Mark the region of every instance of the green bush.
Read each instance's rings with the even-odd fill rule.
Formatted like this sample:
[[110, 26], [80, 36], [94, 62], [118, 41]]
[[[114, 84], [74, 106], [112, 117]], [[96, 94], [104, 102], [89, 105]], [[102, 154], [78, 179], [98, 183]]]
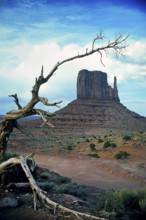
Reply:
[[67, 151], [68, 149], [69, 151], [73, 149], [72, 145], [68, 145], [67, 147]]
[[97, 150], [96, 149], [96, 145], [93, 143], [90, 144], [90, 149], [93, 151]]
[[130, 135], [124, 135], [123, 138], [123, 140], [128, 141], [130, 141], [132, 139]]
[[114, 143], [111, 143], [110, 147], [112, 148], [116, 148], [118, 146]]
[[112, 212], [113, 210], [117, 213], [122, 212], [124, 211], [124, 207], [122, 202], [117, 193], [117, 192], [112, 191], [108, 191], [106, 194], [105, 199], [104, 210], [107, 212]]
[[57, 193], [65, 193], [77, 196], [82, 196], [86, 195], [86, 191], [83, 187], [73, 183], [67, 183], [65, 184], [60, 185], [56, 185], [53, 187], [53, 191]]
[[[103, 209], [108, 212], [112, 212], [114, 209], [114, 211], [116, 214], [116, 219], [144, 219], [146, 211], [146, 189], [142, 189], [144, 190], [130, 190], [110, 191], [105, 194], [104, 204]], [[137, 218], [132, 218], [136, 216], [134, 215], [137, 215]]]
[[111, 141], [106, 141], [104, 144], [103, 148], [116, 148], [118, 146], [114, 143], [109, 142]]
[[49, 173], [44, 171], [44, 173], [43, 171], [40, 175], [40, 178], [45, 179], [46, 179], [46, 180], [50, 178], [51, 176]]
[[98, 138], [98, 143], [102, 143], [104, 141], [100, 138]]
[[67, 177], [61, 176], [56, 179], [57, 184], [59, 184], [70, 183], [71, 181], [71, 179]]
[[110, 141], [107, 141], [105, 142], [103, 147], [105, 148], [109, 148], [111, 144]]
[[117, 159], [123, 159], [127, 158], [130, 154], [125, 151], [119, 151], [114, 157]]
[[5, 156], [5, 160], [7, 160], [14, 157], [19, 157], [20, 155], [18, 153], [10, 151], [7, 151]]
[[100, 158], [100, 157], [97, 153], [95, 154], [88, 154], [88, 156], [95, 158]]
[[139, 199], [138, 203], [141, 210], [142, 211], [144, 211], [146, 208], [146, 195], [145, 198], [143, 198]]

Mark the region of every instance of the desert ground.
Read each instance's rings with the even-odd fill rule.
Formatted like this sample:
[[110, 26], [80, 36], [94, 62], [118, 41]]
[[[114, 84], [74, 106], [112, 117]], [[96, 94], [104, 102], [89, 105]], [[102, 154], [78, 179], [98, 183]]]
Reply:
[[[95, 189], [104, 190], [118, 190], [129, 189], [127, 190], [141, 189], [145, 188], [146, 182], [146, 132], [142, 131], [133, 132], [129, 131], [119, 131], [112, 129], [97, 129], [57, 128], [40, 127], [38, 123], [24, 124], [27, 135], [15, 130], [11, 136], [8, 148], [8, 151], [17, 153], [25, 156], [33, 152], [35, 161], [40, 167], [48, 169], [63, 176], [70, 178], [73, 183], [76, 183], [88, 188], [94, 193]], [[25, 214], [23, 218], [27, 220], [31, 215], [31, 219], [61, 219], [61, 217], [53, 217], [40, 209], [36, 213], [33, 209], [32, 200], [27, 207], [24, 205]], [[13, 219], [20, 219], [20, 213], [22, 213], [21, 206], [14, 211], [12, 211], [11, 216], [15, 215]], [[9, 215], [4, 213], [4, 210], [1, 214], [1, 219], [9, 220]], [[125, 154], [118, 158], [115, 156], [120, 152], [126, 152], [126, 156]], [[71, 220], [75, 218], [67, 218]]]
[[[72, 181], [81, 184], [92, 186], [96, 186], [105, 189], [114, 189], [135, 188], [144, 187], [146, 183], [146, 132], [140, 131], [136, 132], [124, 131], [119, 131], [103, 129], [87, 129], [65, 128], [38, 128], [40, 127], [35, 125], [30, 127], [26, 127], [26, 130], [34, 136], [34, 140], [31, 135], [27, 136], [16, 131], [13, 134], [10, 140], [10, 145], [9, 149], [25, 155], [26, 155], [34, 151], [36, 163], [41, 166], [49, 169], [60, 174], [60, 175], [70, 177]], [[120, 151], [125, 151], [130, 155], [120, 159], [116, 159], [115, 156]], [[109, 146], [104, 147], [105, 142], [115, 143], [116, 147]], [[100, 158], [95, 158], [97, 154]], [[92, 144], [94, 144], [93, 150], [92, 148]]]

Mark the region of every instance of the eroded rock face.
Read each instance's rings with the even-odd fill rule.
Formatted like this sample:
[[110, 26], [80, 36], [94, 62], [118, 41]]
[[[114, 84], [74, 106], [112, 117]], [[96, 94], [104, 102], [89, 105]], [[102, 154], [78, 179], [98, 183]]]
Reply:
[[107, 75], [105, 72], [97, 71], [89, 71], [84, 69], [84, 70], [79, 71], [79, 72], [77, 80], [77, 99], [95, 99], [99, 101], [111, 101], [109, 100], [116, 101], [120, 101], [118, 96], [117, 83], [116, 76], [114, 79], [114, 88], [110, 88], [112, 87], [108, 85], [107, 79]]
[[63, 126], [70, 127], [95, 128], [105, 128], [116, 129], [129, 130], [138, 131], [136, 130], [146, 131], [146, 118], [141, 116], [138, 114], [129, 110], [121, 103], [118, 95], [117, 82], [116, 76], [114, 79], [113, 88], [108, 85], [107, 78], [107, 74], [103, 72], [99, 71], [95, 71], [81, 70], [78, 75], [77, 82], [77, 99], [69, 103], [67, 106], [56, 112], [56, 116], [48, 120], [57, 127]]

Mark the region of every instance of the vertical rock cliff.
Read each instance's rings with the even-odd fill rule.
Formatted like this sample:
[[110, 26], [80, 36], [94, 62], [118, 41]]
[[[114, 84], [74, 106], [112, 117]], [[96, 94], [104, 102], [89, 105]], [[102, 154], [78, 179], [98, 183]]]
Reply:
[[110, 88], [112, 87], [108, 85], [107, 78], [107, 74], [103, 72], [99, 71], [95, 71], [81, 70], [78, 75], [77, 82], [77, 99], [94, 99], [100, 101], [110, 101], [110, 100], [119, 102], [120, 101], [118, 96], [117, 83], [116, 76], [114, 79], [114, 88]]

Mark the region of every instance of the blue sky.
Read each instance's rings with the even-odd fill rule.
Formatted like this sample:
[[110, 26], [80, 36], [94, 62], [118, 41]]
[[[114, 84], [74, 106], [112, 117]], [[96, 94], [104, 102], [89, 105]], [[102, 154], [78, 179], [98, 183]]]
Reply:
[[[31, 94], [31, 89], [34, 83], [35, 77], [38, 77], [43, 64], [46, 75], [56, 63], [68, 57], [76, 55], [80, 52], [85, 51], [85, 48], [90, 48], [94, 37], [102, 30], [106, 36], [105, 41], [112, 39], [119, 34], [129, 34], [129, 38], [127, 42], [129, 46], [125, 52], [125, 57], [120, 57], [117, 59], [113, 52], [110, 52], [108, 57], [103, 57], [105, 66], [100, 63], [98, 55], [94, 55], [84, 59], [75, 61], [62, 65], [48, 83], [41, 88], [40, 95], [48, 98], [50, 102], [59, 100], [63, 101], [62, 107], [76, 98], [76, 80], [79, 70], [84, 69], [105, 71], [108, 75], [108, 82], [112, 86], [114, 76], [117, 75], [119, 95], [121, 103], [131, 110], [140, 114], [146, 116], [146, 22], [146, 5], [143, 1], [129, 0], [124, 1], [110, 0], [92, 0], [88, 1], [78, 0], [24, 0], [0, 0], [0, 114], [3, 114], [10, 110], [17, 109], [12, 99], [7, 96], [11, 94], [17, 93], [23, 106], [29, 101]], [[99, 40], [99, 46], [105, 43]], [[49, 108], [49, 111], [58, 110]]]

